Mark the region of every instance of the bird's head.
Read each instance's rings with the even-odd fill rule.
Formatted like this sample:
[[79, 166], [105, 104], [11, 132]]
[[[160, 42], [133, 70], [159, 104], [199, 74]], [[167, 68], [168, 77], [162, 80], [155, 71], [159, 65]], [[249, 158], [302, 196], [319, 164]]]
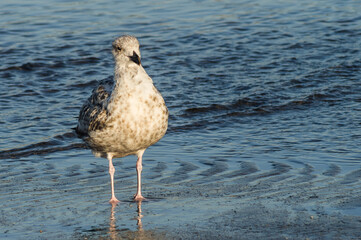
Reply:
[[141, 65], [141, 57], [139, 47], [139, 43], [137, 39], [135, 37], [126, 35], [118, 38], [113, 41], [112, 46], [112, 52], [116, 62], [123, 62], [125, 63], [130, 62], [134, 63], [138, 65]]

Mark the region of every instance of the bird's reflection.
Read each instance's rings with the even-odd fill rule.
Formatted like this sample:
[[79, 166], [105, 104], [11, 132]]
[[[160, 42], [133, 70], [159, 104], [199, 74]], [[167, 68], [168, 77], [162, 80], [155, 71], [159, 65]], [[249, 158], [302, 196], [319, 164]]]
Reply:
[[[109, 223], [109, 230], [108, 234], [110, 238], [110, 239], [114, 240], [118, 239], [122, 239], [122, 236], [118, 236], [119, 232], [120, 233], [116, 225], [116, 219], [115, 215], [117, 206], [117, 203], [113, 203], [111, 206], [110, 218]], [[137, 239], [144, 239], [144, 232], [142, 224], [142, 218], [143, 218], [141, 206], [142, 205], [142, 201], [137, 201], [137, 218], [136, 216], [137, 224], [137, 231], [135, 232], [129, 232], [127, 233], [133, 235], [137, 236]]]
[[138, 232], [141, 233], [139, 232], [143, 232], [142, 222], [141, 218], [142, 220], [143, 215], [141, 214], [142, 212], [141, 208], [142, 202], [143, 201], [137, 201], [137, 215], [138, 213], [137, 220]]
[[117, 203], [112, 203], [111, 210], [109, 225], [109, 235], [110, 239], [117, 239], [117, 235], [118, 235], [116, 227], [115, 208], [116, 210]]

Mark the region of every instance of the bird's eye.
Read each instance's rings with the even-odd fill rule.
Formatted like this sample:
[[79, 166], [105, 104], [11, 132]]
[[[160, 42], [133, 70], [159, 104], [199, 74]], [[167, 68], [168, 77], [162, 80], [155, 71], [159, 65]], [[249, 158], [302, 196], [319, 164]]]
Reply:
[[119, 51], [121, 51], [123, 49], [120, 47], [115, 48]]

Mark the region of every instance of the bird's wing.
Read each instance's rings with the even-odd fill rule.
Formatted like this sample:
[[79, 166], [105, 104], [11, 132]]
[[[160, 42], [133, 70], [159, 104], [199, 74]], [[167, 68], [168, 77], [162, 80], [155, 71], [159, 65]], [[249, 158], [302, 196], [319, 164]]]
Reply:
[[108, 79], [101, 80], [98, 84], [93, 90], [91, 95], [84, 104], [79, 114], [78, 124], [76, 130], [77, 133], [81, 135], [88, 135], [89, 131], [93, 131], [102, 129], [105, 125], [105, 121], [107, 117], [107, 112], [106, 107], [113, 88], [114, 82], [113, 78], [106, 78]]

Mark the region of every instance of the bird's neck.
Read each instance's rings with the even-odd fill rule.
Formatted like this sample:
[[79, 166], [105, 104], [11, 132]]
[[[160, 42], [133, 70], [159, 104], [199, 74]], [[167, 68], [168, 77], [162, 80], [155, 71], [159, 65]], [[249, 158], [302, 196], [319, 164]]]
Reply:
[[114, 79], [115, 83], [114, 87], [114, 91], [127, 92], [134, 90], [135, 88], [139, 88], [141, 86], [146, 86], [150, 84], [152, 85], [153, 83], [152, 79], [147, 74], [142, 66], [139, 66], [132, 63], [125, 63], [121, 64], [115, 64]]
[[117, 86], [121, 85], [122, 82], [124, 82], [126, 70], [125, 72], [125, 65], [121, 66], [123, 65], [115, 65], [114, 72], [114, 76], [115, 86]]
[[129, 66], [126, 65], [128, 64], [117, 64], [115, 65], [114, 78], [115, 84], [114, 89], [115, 91], [122, 90], [128, 90], [135, 84], [131, 82], [137, 74], [137, 69], [133, 67]]

